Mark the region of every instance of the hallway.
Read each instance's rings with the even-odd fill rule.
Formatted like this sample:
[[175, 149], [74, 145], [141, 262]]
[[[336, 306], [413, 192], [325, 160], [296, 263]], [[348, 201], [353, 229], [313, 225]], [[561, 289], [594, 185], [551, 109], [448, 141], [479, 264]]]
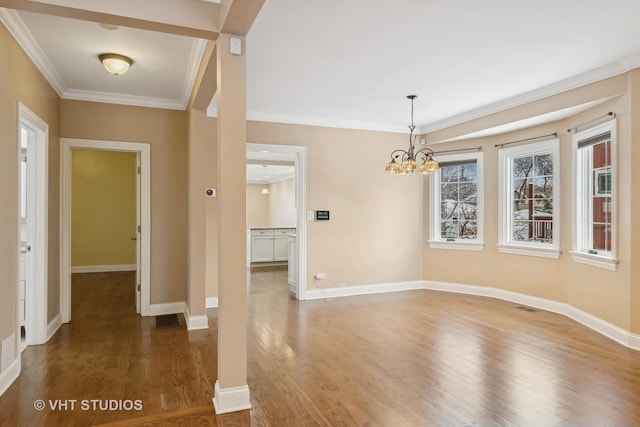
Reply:
[[[640, 355], [615, 343], [562, 316], [540, 311], [530, 311], [514, 304], [486, 298], [425, 291], [415, 291], [301, 302], [289, 298], [285, 271], [252, 272], [249, 305], [248, 379], [253, 407], [252, 411], [216, 416], [211, 403], [213, 385], [216, 379], [216, 309], [208, 310], [210, 330], [187, 332], [184, 326], [156, 329], [154, 319], [135, 316], [132, 273], [99, 273], [74, 276], [73, 323], [63, 326], [49, 343], [24, 350], [22, 375], [0, 399], [0, 426], [35, 425], [176, 425], [354, 426], [483, 425], [608, 425], [625, 426], [640, 425]], [[79, 403], [89, 400], [141, 401], [142, 410], [83, 410]], [[77, 400], [75, 409], [50, 409], [51, 400]], [[48, 408], [36, 412], [33, 402], [42, 398]]]

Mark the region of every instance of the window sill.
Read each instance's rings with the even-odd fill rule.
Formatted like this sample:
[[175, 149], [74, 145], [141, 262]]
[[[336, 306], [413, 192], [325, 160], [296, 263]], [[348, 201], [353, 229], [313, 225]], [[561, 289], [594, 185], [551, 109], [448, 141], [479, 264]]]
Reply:
[[511, 254], [531, 256], [554, 259], [559, 259], [561, 251], [555, 248], [547, 248], [530, 246], [526, 246], [507, 244], [498, 244], [498, 249], [500, 253], [507, 253]]
[[570, 254], [572, 255], [573, 261], [583, 264], [612, 271], [616, 271], [618, 262], [617, 260], [609, 257], [581, 252], [571, 251]]
[[478, 251], [482, 251], [484, 247], [484, 242], [476, 241], [467, 241], [461, 240], [453, 241], [433, 240], [428, 241], [430, 249], [440, 249], [459, 250]]

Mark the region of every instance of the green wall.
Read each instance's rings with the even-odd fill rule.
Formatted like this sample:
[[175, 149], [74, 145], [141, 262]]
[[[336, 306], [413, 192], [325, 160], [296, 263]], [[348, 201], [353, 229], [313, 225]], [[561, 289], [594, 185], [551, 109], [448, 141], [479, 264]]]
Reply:
[[78, 149], [72, 149], [72, 267], [85, 266], [131, 265], [136, 263], [136, 244], [130, 239], [136, 235], [136, 153]]

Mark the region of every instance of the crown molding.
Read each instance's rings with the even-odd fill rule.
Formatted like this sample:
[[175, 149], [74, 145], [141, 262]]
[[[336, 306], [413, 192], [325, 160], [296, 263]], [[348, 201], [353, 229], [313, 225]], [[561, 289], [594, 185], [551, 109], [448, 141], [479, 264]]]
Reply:
[[145, 107], [179, 110], [186, 110], [196, 78], [199, 65], [206, 47], [206, 40], [200, 39], [194, 39], [188, 64], [183, 83], [182, 93], [180, 99], [170, 99], [118, 94], [104, 92], [69, 89], [49, 59], [24, 23], [17, 11], [10, 9], [0, 8], [0, 20], [58, 95], [61, 99], [67, 99], [118, 104]]
[[80, 90], [67, 90], [61, 98], [67, 99], [94, 102], [98, 102], [133, 106], [155, 108], [177, 110], [186, 110], [181, 100], [156, 98], [140, 96], [119, 94], [114, 93]]
[[27, 55], [60, 97], [68, 90], [62, 78], [58, 73], [53, 65], [24, 23], [17, 11], [10, 9], [0, 8], [0, 20]]
[[185, 74], [181, 99], [183, 107], [182, 109], [186, 109], [192, 94], [199, 67], [205, 52], [207, 40], [195, 38], [193, 42], [190, 56]]
[[284, 123], [288, 124], [314, 126], [336, 128], [361, 130], [387, 132], [400, 133], [408, 133], [407, 126], [402, 126], [373, 122], [343, 120], [304, 116], [264, 113], [247, 111], [247, 120], [263, 122]]
[[551, 96], [574, 89], [628, 72], [636, 68], [640, 67], [640, 53], [592, 70], [554, 83], [532, 91], [475, 109], [426, 125], [418, 127], [418, 134], [426, 134], [457, 125], [489, 115], [497, 113]]

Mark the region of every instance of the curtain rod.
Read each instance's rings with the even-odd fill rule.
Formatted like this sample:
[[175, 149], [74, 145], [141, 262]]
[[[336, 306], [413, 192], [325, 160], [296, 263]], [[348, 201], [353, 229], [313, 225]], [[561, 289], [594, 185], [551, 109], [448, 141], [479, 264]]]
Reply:
[[575, 127], [567, 129], [567, 132], [570, 133], [573, 131], [577, 131], [578, 128], [584, 125], [603, 118], [606, 117], [611, 116], [616, 117], [616, 113], [610, 111], [607, 113], [602, 115], [582, 123], [575, 126]]
[[510, 142], [499, 144], [495, 144], [494, 147], [499, 148], [497, 147], [502, 147], [506, 145], [509, 145], [522, 142], [543, 138], [551, 136], [557, 137], [559, 135], [556, 133], [551, 133], [551, 134], [534, 137]]
[[477, 147], [467, 148], [448, 150], [438, 151], [434, 151], [433, 154], [439, 154], [455, 152], [468, 151], [481, 151], [483, 147], [479, 146]]

